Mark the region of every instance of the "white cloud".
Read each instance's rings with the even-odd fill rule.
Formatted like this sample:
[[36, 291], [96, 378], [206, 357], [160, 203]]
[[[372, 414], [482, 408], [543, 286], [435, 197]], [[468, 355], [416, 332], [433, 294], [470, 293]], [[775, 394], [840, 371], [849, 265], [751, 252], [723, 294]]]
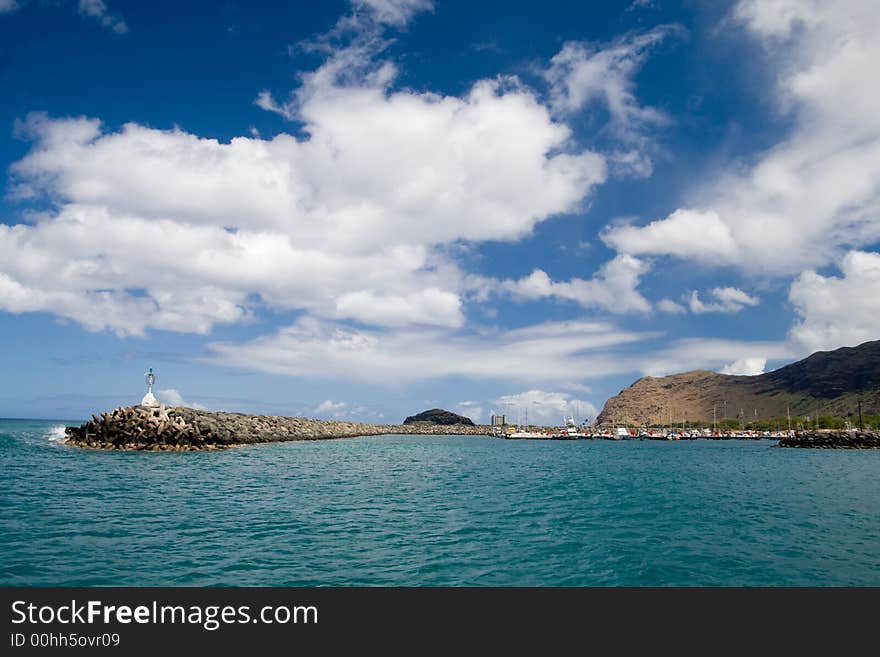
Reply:
[[347, 406], [346, 402], [334, 402], [328, 399], [322, 402], [314, 408], [314, 412], [319, 414], [324, 413], [339, 411], [343, 409]]
[[658, 350], [642, 354], [633, 362], [634, 368], [649, 376], [660, 376], [699, 369], [715, 370], [732, 366], [732, 362], [750, 360], [754, 363], [757, 359], [772, 360], [783, 360], [804, 357], [804, 353], [786, 341], [746, 341], [709, 338], [687, 338], [672, 342], [671, 344]]
[[480, 402], [472, 401], [462, 401], [457, 404], [455, 408], [457, 413], [466, 417], [470, 418], [473, 422], [477, 424], [481, 423], [483, 415], [483, 407]]
[[191, 408], [199, 410], [206, 410], [204, 406], [200, 404], [191, 402], [184, 400], [179, 391], [175, 389], [156, 390], [156, 396], [159, 401], [168, 406], [178, 406]]
[[333, 400], [327, 399], [316, 406], [312, 409], [310, 409], [310, 413], [316, 417], [321, 418], [325, 418], [338, 419], [353, 411], [349, 408], [349, 404], [343, 401], [335, 402]]
[[628, 7], [626, 11], [634, 11], [640, 9], [655, 9], [659, 8], [658, 4], [656, 0], [633, 0]]
[[597, 44], [582, 42], [566, 42], [559, 53], [554, 56], [544, 74], [550, 88], [550, 104], [556, 114], [568, 115], [598, 106], [607, 113], [608, 121], [604, 129], [618, 141], [618, 150], [609, 157], [614, 172], [623, 175], [649, 176], [653, 169], [650, 153], [653, 149], [651, 140], [646, 136], [646, 130], [670, 123], [668, 116], [659, 109], [640, 105], [635, 94], [635, 76], [654, 47], [674, 33], [681, 31], [681, 27], [664, 25], [643, 33], [625, 35], [608, 44]]
[[461, 309], [461, 302], [457, 294], [433, 288], [427, 288], [405, 296], [383, 296], [367, 291], [362, 291], [345, 293], [336, 300], [336, 316], [343, 318], [352, 318], [368, 323], [389, 326], [403, 326], [411, 324], [421, 324], [457, 327], [463, 324], [464, 319]]
[[565, 113], [578, 111], [593, 103], [600, 103], [606, 108], [616, 129], [628, 131], [646, 124], [662, 124], [669, 120], [661, 111], [654, 108], [640, 106], [635, 96], [633, 78], [653, 48], [677, 29], [671, 26], [660, 26], [644, 33], [626, 35], [609, 44], [599, 45], [580, 42], [566, 42], [560, 52], [553, 57], [545, 76], [551, 86], [551, 105], [556, 112]]
[[880, 6], [873, 0], [837, 0], [824, 2], [784, 0], [743, 0], [736, 5], [729, 25], [743, 25], [759, 43], [767, 46], [768, 64], [777, 67], [777, 86], [770, 91], [783, 117], [793, 125], [786, 137], [758, 157], [756, 163], [743, 171], [738, 163], [711, 186], [700, 180], [701, 187], [708, 187], [699, 201], [643, 228], [621, 227], [611, 229], [604, 239], [624, 253], [669, 255], [723, 265], [735, 264], [753, 273], [791, 274], [832, 261], [846, 249], [875, 243], [880, 237], [880, 123], [880, 88], [876, 83], [876, 63], [880, 58]]
[[[757, 371], [760, 362], [797, 359], [807, 355], [802, 347], [790, 341], [757, 341], [704, 338], [688, 338], [634, 351], [622, 351], [623, 346], [656, 338], [659, 334], [627, 332], [608, 324], [592, 322], [552, 322], [520, 329], [468, 335], [424, 329], [381, 331], [358, 329], [304, 319], [272, 336], [264, 336], [243, 344], [217, 343], [208, 346], [213, 355], [207, 361], [230, 367], [292, 376], [365, 381], [393, 386], [415, 381], [457, 376], [475, 379], [553, 383], [556, 388], [582, 394], [591, 392], [581, 381], [613, 375], [624, 374], [659, 376], [698, 369], [745, 373]], [[506, 412], [496, 404], [493, 412]], [[570, 393], [557, 393], [573, 400]]]
[[648, 312], [651, 307], [649, 303], [636, 289], [642, 276], [648, 271], [649, 267], [647, 263], [631, 256], [619, 255], [602, 266], [596, 276], [589, 280], [574, 278], [566, 282], [555, 282], [541, 269], [534, 270], [529, 276], [517, 280], [483, 281], [490, 291], [508, 294], [517, 300], [531, 300], [547, 298], [556, 298], [575, 302], [586, 308], [598, 308], [614, 313]]
[[588, 400], [578, 399], [567, 393], [533, 389], [527, 391], [502, 396], [491, 402], [501, 409], [497, 413], [506, 415], [508, 423], [525, 422], [527, 416], [529, 424], [561, 426], [565, 416], [576, 416], [576, 421], [581, 422], [586, 419], [594, 419], [598, 415], [598, 411], [594, 404]]
[[673, 314], [682, 314], [687, 312], [686, 308], [680, 304], [669, 299], [663, 299], [656, 303], [656, 308], [662, 312]]
[[460, 376], [478, 379], [551, 380], [576, 381], [626, 370], [633, 365], [602, 351], [612, 347], [636, 342], [654, 335], [621, 330], [606, 323], [581, 321], [544, 323], [520, 329], [474, 334], [451, 333], [447, 331], [419, 329], [381, 331], [355, 328], [304, 318], [272, 335], [264, 336], [242, 344], [215, 343], [208, 346], [213, 355], [209, 360], [225, 366], [293, 376], [366, 381], [391, 385], [448, 376]]
[[804, 272], [791, 286], [789, 298], [800, 318], [791, 329], [790, 338], [808, 351], [829, 350], [844, 346], [855, 346], [867, 341], [880, 339], [880, 253], [851, 251], [840, 262], [841, 277], [823, 276], [813, 271]]
[[434, 7], [433, 0], [350, 0], [352, 5], [357, 9], [365, 9], [371, 12], [377, 22], [401, 27], [410, 21], [415, 14], [424, 11], [432, 11]]
[[718, 371], [722, 374], [749, 376], [753, 376], [763, 374], [766, 366], [767, 358], [743, 358], [732, 362]]
[[[70, 318], [93, 330], [109, 328], [121, 334], [139, 334], [149, 328], [207, 333], [214, 324], [247, 320], [258, 307], [307, 311], [319, 316], [398, 326], [407, 323], [460, 326], [460, 271], [438, 248], [455, 241], [514, 240], [528, 234], [540, 220], [579, 208], [592, 187], [605, 179], [604, 158], [590, 151], [572, 152], [569, 128], [553, 120], [531, 91], [494, 80], [479, 81], [462, 98], [388, 89], [390, 78], [340, 85], [337, 78], [319, 70], [305, 84], [299, 114], [309, 138], [281, 134], [270, 140], [240, 136], [226, 144], [178, 130], [158, 130], [130, 123], [117, 132], [104, 132], [99, 121], [85, 118], [53, 120], [35, 113], [18, 130], [36, 141], [31, 153], [13, 166], [13, 193], [24, 198], [47, 193], [61, 204], [57, 213], [38, 215], [33, 224], [0, 229], [0, 270], [5, 282], [0, 308], [13, 312], [48, 311]], [[106, 310], [98, 316], [92, 311], [96, 297]]]
[[14, 11], [21, 7], [15, 0], [0, 0], [0, 14]]
[[254, 102], [257, 106], [266, 111], [276, 113], [288, 120], [294, 120], [296, 117], [296, 108], [295, 104], [290, 103], [283, 105], [279, 104], [268, 90], [261, 90]]
[[688, 305], [691, 311], [696, 314], [711, 313], [737, 313], [747, 306], [755, 306], [761, 303], [759, 299], [737, 288], [732, 287], [712, 288], [710, 294], [716, 300], [712, 302], [702, 302], [696, 290], [692, 291], [688, 300]]
[[702, 212], [689, 210], [677, 210], [664, 220], [652, 222], [642, 228], [628, 225], [613, 227], [606, 231], [602, 236], [603, 241], [622, 252], [639, 255], [658, 252], [658, 245], [662, 245], [663, 253], [683, 258], [688, 258], [710, 263], [725, 263], [735, 261], [737, 248], [729, 226], [723, 222], [715, 211]]
[[110, 11], [106, 3], [102, 0], [79, 0], [79, 13], [84, 16], [96, 19], [104, 26], [116, 33], [121, 34], [127, 33], [129, 29], [122, 17], [117, 14]]

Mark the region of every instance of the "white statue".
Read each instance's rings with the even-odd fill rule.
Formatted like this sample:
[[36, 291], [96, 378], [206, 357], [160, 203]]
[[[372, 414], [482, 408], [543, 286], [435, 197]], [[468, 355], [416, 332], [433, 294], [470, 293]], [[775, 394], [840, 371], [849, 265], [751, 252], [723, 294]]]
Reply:
[[141, 406], [152, 407], [158, 407], [159, 403], [153, 394], [152, 390], [155, 380], [155, 376], [151, 367], [145, 376], [148, 389], [146, 394], [141, 401]]

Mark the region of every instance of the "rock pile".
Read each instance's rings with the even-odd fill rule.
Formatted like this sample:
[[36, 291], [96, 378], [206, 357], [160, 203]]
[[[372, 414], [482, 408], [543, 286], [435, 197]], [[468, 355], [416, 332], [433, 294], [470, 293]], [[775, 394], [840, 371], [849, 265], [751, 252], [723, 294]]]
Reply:
[[493, 429], [488, 426], [410, 424], [406, 425], [383, 425], [289, 417], [203, 411], [184, 407], [158, 408], [135, 406], [116, 409], [110, 412], [92, 416], [91, 420], [79, 427], [66, 427], [67, 444], [83, 447], [101, 449], [166, 451], [182, 451], [220, 449], [248, 444], [296, 440], [316, 440], [387, 434], [438, 434], [491, 435]]
[[784, 437], [778, 442], [778, 447], [827, 448], [858, 449], [880, 448], [880, 433], [872, 432], [854, 432], [838, 431], [836, 432], [809, 432], [799, 433], [792, 437]]

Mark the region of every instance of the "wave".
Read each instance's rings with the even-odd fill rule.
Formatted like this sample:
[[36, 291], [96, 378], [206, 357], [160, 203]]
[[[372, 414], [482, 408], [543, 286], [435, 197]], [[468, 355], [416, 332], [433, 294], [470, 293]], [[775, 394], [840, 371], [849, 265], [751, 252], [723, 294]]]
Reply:
[[65, 429], [65, 425], [58, 425], [50, 428], [46, 435], [49, 441], [58, 443], [63, 442], [66, 438]]

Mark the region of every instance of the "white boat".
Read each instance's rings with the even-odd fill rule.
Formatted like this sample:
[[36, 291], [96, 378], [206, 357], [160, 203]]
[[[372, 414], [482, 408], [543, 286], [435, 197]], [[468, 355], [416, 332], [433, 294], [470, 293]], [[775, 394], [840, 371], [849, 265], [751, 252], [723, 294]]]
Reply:
[[507, 435], [507, 438], [514, 439], [527, 439], [548, 438], [548, 435], [543, 433], [538, 432], [526, 431], [518, 431]]
[[590, 436], [579, 429], [572, 416], [566, 416], [564, 419], [564, 428], [559, 432], [558, 436], [553, 436], [563, 439], [571, 439], [586, 438]]

